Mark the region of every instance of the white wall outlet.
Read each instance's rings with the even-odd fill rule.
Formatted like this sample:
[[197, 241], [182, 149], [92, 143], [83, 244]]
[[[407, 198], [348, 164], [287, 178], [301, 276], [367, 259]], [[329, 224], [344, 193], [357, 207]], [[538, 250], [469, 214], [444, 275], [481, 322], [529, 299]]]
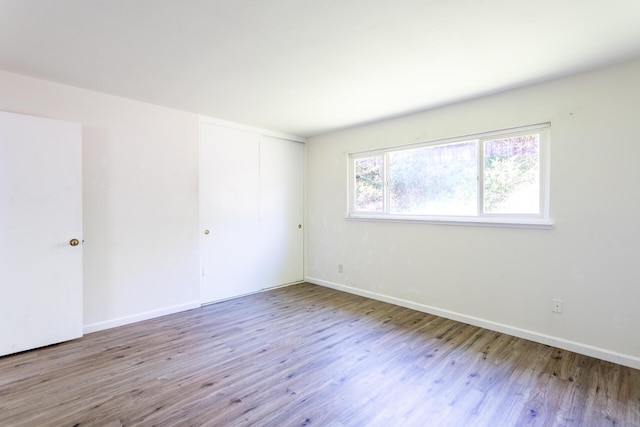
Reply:
[[553, 299], [552, 302], [552, 312], [556, 313], [560, 313], [559, 314], [563, 312], [563, 301], [559, 299]]
[[343, 266], [342, 264], [338, 264], [338, 273], [343, 273]]

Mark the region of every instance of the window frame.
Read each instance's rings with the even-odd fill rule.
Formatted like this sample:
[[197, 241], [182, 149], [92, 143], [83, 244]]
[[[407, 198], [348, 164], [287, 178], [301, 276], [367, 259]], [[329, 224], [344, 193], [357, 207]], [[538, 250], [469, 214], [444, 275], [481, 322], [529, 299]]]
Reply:
[[[420, 142], [351, 153], [348, 154], [348, 202], [346, 219], [370, 221], [405, 222], [413, 223], [417, 222], [454, 225], [469, 225], [538, 228], [552, 228], [549, 205], [550, 171], [550, 133], [551, 123], [543, 123], [480, 133]], [[434, 215], [396, 214], [390, 213], [389, 180], [389, 153], [411, 149], [460, 143], [475, 140], [477, 153], [477, 215]], [[530, 134], [539, 133], [539, 213], [535, 214], [509, 213], [484, 213], [484, 172], [485, 142]], [[376, 156], [383, 156], [383, 212], [360, 211], [356, 209], [356, 202], [355, 191], [356, 186], [355, 165], [356, 159], [366, 158]]]

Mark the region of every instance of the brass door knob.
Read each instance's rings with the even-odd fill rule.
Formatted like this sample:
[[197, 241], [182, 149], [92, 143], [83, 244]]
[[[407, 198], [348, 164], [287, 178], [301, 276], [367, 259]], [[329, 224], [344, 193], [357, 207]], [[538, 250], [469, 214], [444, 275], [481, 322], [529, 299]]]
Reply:
[[301, 229], [302, 227], [302, 225], [300, 224], [298, 224], [298, 229]]
[[80, 242], [78, 241], [80, 240], [73, 238], [75, 239], [71, 239], [69, 243], [72, 246], [78, 246]]
[[207, 235], [211, 232], [207, 229], [205, 229], [204, 232], [205, 235]]

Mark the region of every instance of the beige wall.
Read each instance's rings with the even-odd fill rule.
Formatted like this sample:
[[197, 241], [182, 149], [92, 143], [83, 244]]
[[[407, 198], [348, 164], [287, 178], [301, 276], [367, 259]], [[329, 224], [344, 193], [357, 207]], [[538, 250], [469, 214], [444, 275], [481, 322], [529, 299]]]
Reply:
[[[384, 299], [634, 366], [640, 368], [640, 340], [636, 339], [640, 324], [640, 276], [637, 258], [640, 235], [640, 166], [640, 61], [403, 117], [312, 138], [307, 142], [307, 231], [306, 274], [310, 281]], [[538, 123], [551, 122], [551, 217], [555, 226], [550, 230], [354, 221], [345, 219], [347, 208], [347, 153]], [[564, 300], [564, 314], [551, 312], [551, 299]], [[337, 264], [344, 265], [344, 273], [338, 273]]]
[[[637, 195], [640, 124], [640, 65], [638, 61], [451, 106], [313, 138], [307, 143], [306, 276], [311, 281], [403, 304], [640, 368], [640, 342], [635, 338], [640, 327], [637, 303], [640, 298], [640, 276], [635, 268], [640, 231], [640, 199]], [[0, 110], [77, 122], [83, 125], [84, 236], [85, 240], [84, 305], [85, 331], [96, 330], [199, 305], [198, 249], [198, 119], [196, 115], [0, 71]], [[543, 122], [551, 121], [551, 217], [555, 224], [552, 230], [345, 221], [347, 202], [347, 155], [352, 152]], [[564, 300], [564, 314], [551, 313], [551, 299]], [[344, 273], [337, 273], [337, 264], [344, 264]]]
[[76, 122], [82, 125], [83, 144], [84, 274], [84, 309], [85, 331], [101, 329], [199, 305], [198, 246], [198, 116], [192, 114], [0, 71], [0, 110]]

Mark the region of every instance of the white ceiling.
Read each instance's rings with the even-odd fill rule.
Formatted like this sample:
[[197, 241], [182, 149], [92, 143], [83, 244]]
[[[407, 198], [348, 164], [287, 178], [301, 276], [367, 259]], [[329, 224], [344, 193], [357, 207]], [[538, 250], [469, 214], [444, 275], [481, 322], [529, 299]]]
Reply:
[[296, 135], [311, 136], [341, 128], [417, 111], [640, 57], [640, 0], [0, 0], [0, 69]]

